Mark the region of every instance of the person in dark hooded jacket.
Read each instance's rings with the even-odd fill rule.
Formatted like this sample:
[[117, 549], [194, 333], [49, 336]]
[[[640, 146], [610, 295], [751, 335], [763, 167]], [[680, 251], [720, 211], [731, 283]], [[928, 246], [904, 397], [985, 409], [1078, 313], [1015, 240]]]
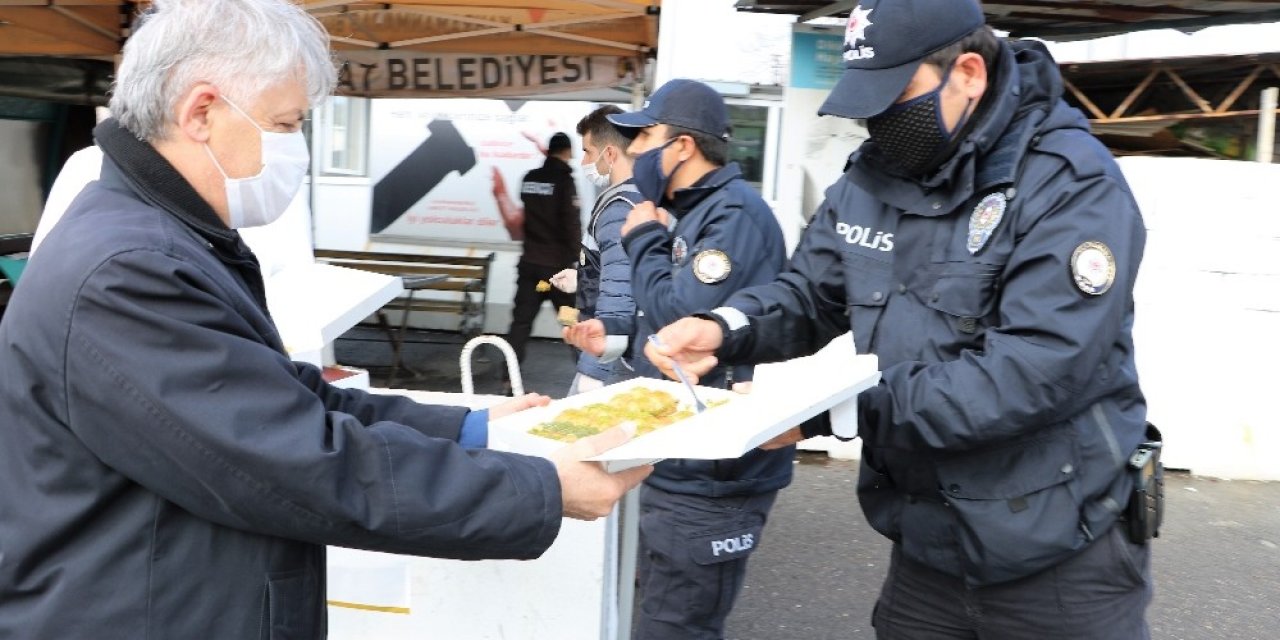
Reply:
[[270, 314], [259, 264], [238, 231], [277, 220], [298, 191], [310, 158], [301, 128], [307, 109], [330, 93], [337, 78], [324, 28], [300, 6], [285, 0], [155, 0], [124, 49], [110, 106], [114, 116], [94, 129], [104, 157], [100, 177], [84, 187], [30, 262], [0, 327], [0, 638], [317, 639], [326, 636], [325, 545], [456, 559], [528, 559], [540, 556], [557, 537], [563, 517], [597, 519], [646, 474], [645, 468], [607, 476], [598, 464], [580, 461], [626, 439], [619, 429], [545, 459], [486, 450], [488, 418], [549, 401], [533, 394], [484, 411], [418, 404], [405, 398], [332, 387], [315, 366], [291, 361]]
[[822, 432], [863, 439], [858, 495], [869, 524], [894, 542], [890, 567], [872, 619], [879, 639], [1052, 637], [1126, 640], [1149, 637], [1144, 612], [1151, 599], [1150, 545], [1122, 521], [1133, 483], [1125, 462], [1147, 437], [1146, 411], [1133, 356], [1133, 288], [1145, 242], [1144, 222], [1112, 155], [1089, 132], [1083, 116], [1062, 101], [1063, 84], [1054, 61], [1040, 43], [1001, 41], [985, 26], [982, 9], [975, 0], [866, 0], [852, 9], [844, 47], [845, 71], [820, 113], [865, 120], [870, 139], [852, 155], [844, 175], [831, 185], [785, 270], [773, 283], [741, 291], [719, 308], [702, 310], [659, 331], [666, 348], [645, 351], [666, 372], [675, 357], [696, 374], [718, 365], [767, 362], [809, 354], [850, 329], [858, 352], [878, 355], [882, 382], [858, 398], [857, 424], [793, 430], [765, 446], [779, 446]]

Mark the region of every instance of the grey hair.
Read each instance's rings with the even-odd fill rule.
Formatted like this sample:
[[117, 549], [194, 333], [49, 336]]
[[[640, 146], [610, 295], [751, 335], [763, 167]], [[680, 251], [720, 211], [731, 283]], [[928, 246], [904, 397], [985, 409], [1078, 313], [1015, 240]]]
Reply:
[[126, 42], [109, 104], [113, 116], [139, 139], [153, 141], [165, 138], [178, 100], [197, 83], [210, 82], [246, 110], [266, 88], [292, 79], [304, 80], [311, 105], [316, 105], [332, 93], [337, 77], [325, 28], [303, 9], [287, 0], [154, 0], [150, 11], [143, 15], [139, 26]]

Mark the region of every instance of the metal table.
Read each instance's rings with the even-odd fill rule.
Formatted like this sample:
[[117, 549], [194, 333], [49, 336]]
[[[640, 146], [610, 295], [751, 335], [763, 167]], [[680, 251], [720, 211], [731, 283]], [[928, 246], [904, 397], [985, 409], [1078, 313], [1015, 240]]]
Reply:
[[406, 293], [405, 307], [398, 328], [393, 331], [386, 319], [385, 314], [380, 311], [379, 319], [390, 340], [392, 348], [392, 361], [386, 384], [389, 388], [396, 381], [398, 372], [402, 369], [412, 378], [420, 377], [420, 373], [402, 363], [402, 346], [407, 328], [408, 319], [412, 311], [412, 302], [414, 293], [418, 290], [428, 288], [433, 284], [446, 280], [450, 276], [442, 274], [417, 275], [399, 276]]

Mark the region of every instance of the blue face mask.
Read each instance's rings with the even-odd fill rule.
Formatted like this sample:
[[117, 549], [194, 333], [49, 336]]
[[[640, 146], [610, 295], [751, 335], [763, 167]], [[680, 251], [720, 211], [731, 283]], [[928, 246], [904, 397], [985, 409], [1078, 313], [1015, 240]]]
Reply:
[[662, 170], [662, 155], [664, 150], [678, 138], [671, 138], [658, 147], [649, 150], [638, 155], [634, 162], [632, 179], [637, 190], [644, 199], [652, 202], [656, 205], [662, 202], [672, 175], [677, 171], [684, 161], [678, 162], [670, 174], [664, 174]]

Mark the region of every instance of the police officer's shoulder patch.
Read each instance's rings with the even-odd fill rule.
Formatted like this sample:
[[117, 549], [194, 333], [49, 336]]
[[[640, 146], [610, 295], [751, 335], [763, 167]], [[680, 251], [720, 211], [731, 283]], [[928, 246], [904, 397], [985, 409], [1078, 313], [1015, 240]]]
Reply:
[[730, 274], [732, 270], [732, 264], [728, 255], [722, 251], [716, 250], [704, 250], [694, 256], [692, 267], [695, 277], [701, 282], [708, 284], [714, 284], [725, 280]]
[[1080, 290], [1089, 295], [1097, 296], [1106, 293], [1114, 283], [1116, 272], [1116, 262], [1113, 254], [1106, 244], [1095, 241], [1087, 241], [1076, 247], [1070, 261], [1073, 281]]

